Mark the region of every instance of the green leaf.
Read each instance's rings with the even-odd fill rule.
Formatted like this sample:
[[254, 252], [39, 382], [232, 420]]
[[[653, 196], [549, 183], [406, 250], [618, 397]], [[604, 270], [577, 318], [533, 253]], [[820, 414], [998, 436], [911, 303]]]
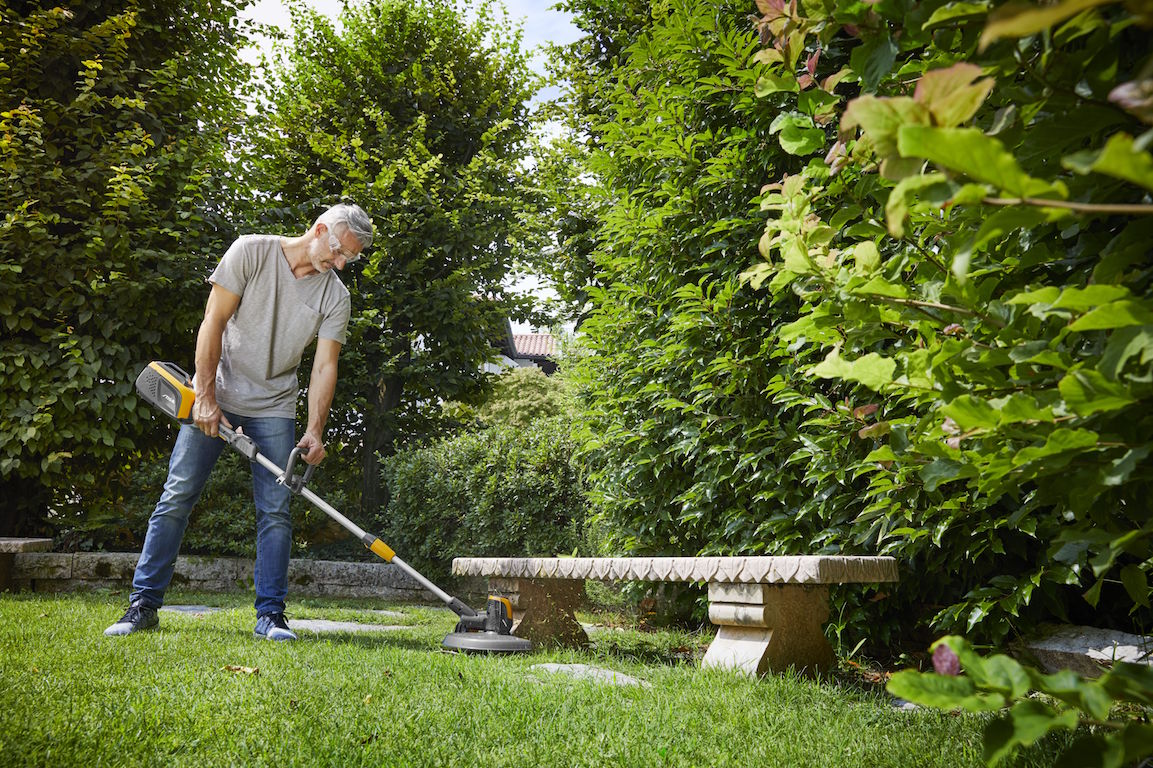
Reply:
[[973, 128], [939, 128], [906, 124], [899, 128], [897, 134], [897, 149], [902, 156], [925, 158], [941, 166], [966, 175], [973, 179], [991, 184], [1015, 197], [1037, 197], [1054, 196], [1063, 198], [1067, 195], [1064, 186], [1031, 177], [1022, 170], [1015, 157], [1007, 151], [1001, 141]]
[[1110, 336], [1098, 367], [1099, 371], [1109, 379], [1119, 379], [1128, 361], [1136, 357], [1143, 366], [1153, 360], [1153, 326], [1131, 326], [1115, 330]]
[[935, 491], [942, 485], [960, 479], [970, 478], [977, 476], [977, 470], [972, 465], [949, 459], [941, 458], [933, 461], [921, 468], [919, 475], [928, 491]]
[[754, 93], [759, 98], [775, 93], [784, 92], [790, 92], [795, 93], [799, 91], [799, 86], [796, 77], [790, 73], [777, 74], [769, 72], [761, 76], [757, 81], [754, 87]]
[[890, 73], [895, 62], [898, 51], [896, 43], [890, 35], [877, 35], [868, 37], [865, 43], [853, 49], [850, 59], [851, 68], [859, 74], [863, 88], [866, 92], [875, 90], [882, 79]]
[[1127, 450], [1123, 456], [1112, 461], [1101, 469], [1101, 485], [1108, 487], [1116, 487], [1125, 483], [1131, 475], [1141, 464], [1153, 449], [1151, 445], [1144, 445]]
[[1063, 159], [1062, 166], [1080, 173], [1096, 172], [1133, 183], [1148, 190], [1153, 190], [1153, 154], [1136, 148], [1133, 137], [1124, 133], [1119, 133], [1112, 136], [1099, 152], [1080, 153]]
[[863, 241], [855, 245], [852, 249], [852, 255], [855, 271], [860, 274], [869, 274], [875, 271], [880, 265], [881, 257], [878, 249], [875, 243], [871, 241]]
[[1078, 453], [1097, 446], [1098, 438], [1097, 433], [1082, 429], [1074, 429], [1058, 426], [1047, 438], [1043, 446], [1032, 446], [1018, 451], [1013, 458], [1013, 466], [1021, 466], [1032, 461], [1049, 458], [1067, 453]]
[[945, 184], [946, 178], [944, 174], [938, 173], [910, 175], [902, 179], [890, 193], [885, 208], [886, 221], [889, 233], [895, 237], [904, 237], [904, 223], [913, 205], [918, 199], [918, 192], [931, 187]]
[[1017, 38], [1034, 34], [1075, 16], [1085, 10], [1114, 2], [1116, 0], [1065, 0], [1051, 5], [1034, 5], [1030, 3], [1012, 3], [999, 8], [991, 14], [981, 37], [980, 46], [982, 50], [1001, 38]]
[[883, 357], [876, 353], [871, 353], [852, 361], [841, 358], [839, 348], [834, 348], [823, 361], [812, 368], [809, 373], [820, 378], [840, 379], [858, 382], [865, 386], [878, 391], [892, 382], [897, 363], [893, 360]]
[[1136, 299], [1116, 301], [1100, 306], [1084, 315], [1069, 326], [1070, 331], [1084, 331], [1101, 330], [1153, 324], [1153, 311], [1148, 302]]
[[789, 123], [780, 132], [779, 141], [782, 148], [790, 154], [800, 156], [809, 155], [823, 148], [826, 138], [823, 130], [815, 127], [806, 127], [797, 123]]
[[984, 757], [987, 763], [994, 765], [1012, 753], [1016, 747], [1031, 745], [1051, 731], [1060, 729], [1075, 730], [1078, 724], [1078, 714], [1072, 710], [1058, 711], [1037, 700], [1027, 699], [1015, 704], [1007, 717], [998, 718], [987, 726], [984, 735]]
[[1135, 403], [1136, 399], [1124, 384], [1108, 380], [1100, 373], [1093, 369], [1079, 369], [1070, 372], [1062, 378], [1058, 385], [1059, 390], [1066, 403], [1073, 412], [1083, 417], [1096, 413], [1117, 410]]
[[897, 97], [881, 98], [870, 95], [864, 95], [849, 102], [841, 121], [841, 129], [844, 133], [858, 126], [868, 138], [880, 156], [897, 155], [897, 134], [901, 126], [912, 124], [931, 125], [931, 116], [926, 108], [909, 97]]
[[1153, 725], [1134, 721], [1127, 724], [1122, 732], [1121, 739], [1124, 750], [1123, 761], [1128, 764], [1135, 765], [1143, 759], [1153, 755]]
[[925, 31], [948, 25], [952, 22], [961, 22], [984, 16], [988, 13], [991, 4], [987, 2], [951, 2], [936, 9], [922, 27]]
[[1055, 421], [1055, 416], [1051, 408], [1040, 406], [1035, 398], [1024, 393], [1015, 393], [1007, 398], [991, 400], [990, 405], [998, 411], [998, 427], [1016, 423], [1037, 421], [1051, 423]]
[[852, 291], [859, 295], [868, 295], [898, 298], [904, 298], [908, 296], [908, 288], [901, 284], [890, 282], [879, 276], [875, 276], [862, 285]]
[[949, 710], [958, 708], [973, 712], [997, 711], [1005, 705], [1004, 697], [996, 693], [984, 693], [978, 692], [972, 680], [963, 676], [951, 676], [932, 673], [921, 673], [914, 670], [905, 670], [895, 673], [885, 687], [890, 694], [921, 705]]
[[1063, 752], [1053, 768], [1124, 768], [1124, 749], [1119, 740], [1097, 733], [1080, 736]]
[[1048, 286], [1032, 291], [1019, 293], [1007, 300], [1006, 303], [1016, 305], [1032, 305], [1041, 304], [1046, 306], [1050, 306], [1061, 296], [1061, 289], [1054, 286]]
[[1052, 309], [1067, 309], [1075, 311], [1084, 311], [1091, 308], [1116, 301], [1130, 295], [1129, 290], [1123, 286], [1111, 285], [1091, 285], [1084, 288], [1072, 287], [1063, 289], [1060, 295], [1052, 304]]
[[997, 410], [984, 400], [970, 395], [962, 395], [941, 408], [940, 411], [943, 416], [953, 419], [961, 429], [966, 431], [975, 428], [994, 429], [999, 425], [1001, 418]]
[[1130, 598], [1136, 603], [1144, 607], [1150, 607], [1149, 592], [1149, 586], [1145, 572], [1139, 566], [1130, 564], [1122, 568], [1120, 575], [1121, 581]]
[[1114, 699], [1131, 702], [1148, 706], [1153, 705], [1153, 668], [1146, 664], [1137, 664], [1126, 662], [1116, 662], [1098, 681]]
[[1092, 717], [1101, 720], [1106, 719], [1113, 703], [1112, 698], [1101, 683], [1097, 681], [1085, 679], [1071, 670], [1065, 669], [1049, 675], [1034, 673], [1034, 685], [1040, 691], [1074, 707], [1081, 709]]

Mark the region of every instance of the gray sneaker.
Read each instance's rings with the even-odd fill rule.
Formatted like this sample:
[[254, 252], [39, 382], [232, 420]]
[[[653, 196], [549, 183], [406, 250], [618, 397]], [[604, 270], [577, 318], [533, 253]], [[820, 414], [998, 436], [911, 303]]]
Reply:
[[298, 639], [296, 634], [291, 630], [283, 613], [276, 613], [259, 616], [254, 631], [254, 637], [277, 641], [294, 641]]
[[127, 635], [138, 631], [154, 629], [159, 623], [156, 609], [145, 606], [142, 602], [138, 601], [131, 604], [129, 608], [122, 618], [104, 631], [104, 635], [109, 636]]

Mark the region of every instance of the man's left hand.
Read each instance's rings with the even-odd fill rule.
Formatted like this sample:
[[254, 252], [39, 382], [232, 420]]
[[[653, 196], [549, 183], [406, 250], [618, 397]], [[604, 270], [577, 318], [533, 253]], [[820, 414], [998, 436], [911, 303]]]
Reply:
[[305, 462], [312, 465], [317, 465], [321, 463], [327, 454], [323, 443], [319, 437], [311, 432], [305, 432], [298, 443], [297, 447], [302, 448], [306, 451], [302, 456]]

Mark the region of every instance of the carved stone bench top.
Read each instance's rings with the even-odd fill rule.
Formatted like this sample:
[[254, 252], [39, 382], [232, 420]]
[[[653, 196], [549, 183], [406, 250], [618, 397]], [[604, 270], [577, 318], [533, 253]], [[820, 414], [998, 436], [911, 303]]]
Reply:
[[657, 581], [780, 584], [825, 584], [891, 582], [898, 581], [897, 562], [893, 557], [841, 556], [751, 556], [747, 557], [620, 557], [598, 558], [455, 558], [451, 572], [458, 576], [471, 576], [539, 579], [586, 579], [608, 581]]

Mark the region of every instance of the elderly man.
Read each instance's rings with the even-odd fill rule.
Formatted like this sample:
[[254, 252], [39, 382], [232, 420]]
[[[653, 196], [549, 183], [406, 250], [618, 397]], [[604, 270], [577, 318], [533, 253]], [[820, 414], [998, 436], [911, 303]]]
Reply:
[[[175, 443], [163, 492], [150, 518], [143, 550], [135, 570], [129, 610], [104, 633], [113, 636], [155, 628], [191, 511], [226, 443], [217, 437], [221, 423], [244, 432], [264, 455], [284, 468], [295, 446], [302, 449], [305, 462], [316, 465], [325, 457], [323, 435], [337, 380], [337, 357], [345, 340], [351, 305], [349, 293], [335, 272], [356, 261], [373, 240], [373, 225], [365, 211], [356, 205], [338, 204], [321, 214], [307, 232], [294, 238], [265, 235], [246, 235], [234, 241], [210, 277], [211, 290], [197, 337], [195, 357], [193, 424], [182, 426]], [[273, 640], [296, 640], [284, 616], [292, 533], [289, 509], [290, 491], [263, 467], [253, 462], [253, 494], [256, 511], [255, 607], [257, 615], [255, 636]], [[298, 369], [303, 353], [315, 339], [316, 350], [308, 388], [308, 421], [302, 438], [295, 439]]]

